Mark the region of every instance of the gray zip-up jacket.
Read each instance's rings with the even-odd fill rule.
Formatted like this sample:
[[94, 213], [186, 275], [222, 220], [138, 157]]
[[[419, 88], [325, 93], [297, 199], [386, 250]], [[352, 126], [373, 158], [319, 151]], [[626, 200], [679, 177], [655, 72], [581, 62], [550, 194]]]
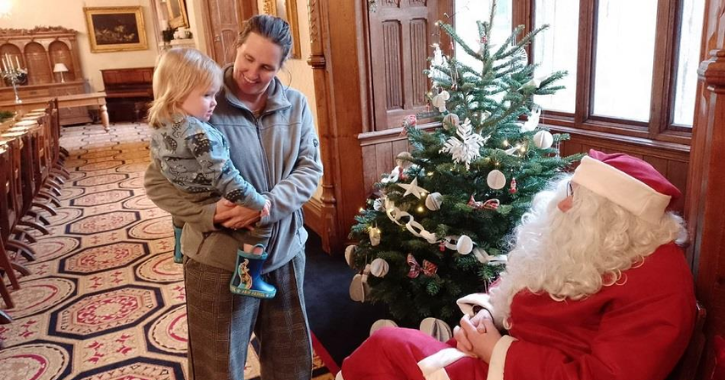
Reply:
[[[218, 104], [209, 123], [224, 134], [230, 145], [231, 160], [242, 176], [264, 196], [271, 201], [271, 213], [259, 222], [259, 226], [271, 226], [271, 235], [267, 249], [270, 255], [265, 264], [264, 273], [275, 270], [289, 261], [302, 250], [307, 239], [307, 233], [303, 226], [302, 205], [308, 201], [316, 190], [323, 172], [319, 151], [319, 141], [313, 123], [312, 115], [304, 95], [293, 89], [287, 88], [275, 77], [267, 89], [268, 98], [265, 108], [258, 119], [235, 95], [237, 86], [232, 76], [232, 66], [224, 69], [224, 87], [217, 97]], [[243, 241], [242, 230], [236, 232], [214, 225], [215, 203], [200, 205], [185, 200], [180, 192], [160, 172], [153, 162], [146, 171], [145, 182], [146, 194], [156, 205], [186, 223], [182, 235], [182, 249], [184, 254], [203, 264], [234, 271], [237, 249]]]

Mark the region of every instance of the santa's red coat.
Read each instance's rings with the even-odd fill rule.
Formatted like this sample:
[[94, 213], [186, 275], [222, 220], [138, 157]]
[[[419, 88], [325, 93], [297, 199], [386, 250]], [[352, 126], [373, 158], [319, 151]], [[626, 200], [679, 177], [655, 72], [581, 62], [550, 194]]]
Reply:
[[439, 351], [456, 346], [454, 342], [442, 343], [416, 330], [387, 328], [377, 332], [343, 362], [342, 377], [346, 380], [440, 379], [463, 380], [494, 379], [521, 380], [662, 380], [670, 372], [686, 348], [691, 335], [695, 317], [695, 302], [692, 277], [683, 253], [674, 243], [660, 247], [640, 265], [626, 271], [616, 285], [604, 287], [596, 294], [581, 300], [555, 301], [546, 294], [533, 294], [524, 290], [514, 297], [511, 307], [509, 337], [503, 338], [495, 347], [490, 366], [477, 358], [463, 357], [437, 372], [430, 369], [430, 360], [419, 366], [421, 360], [442, 356]]

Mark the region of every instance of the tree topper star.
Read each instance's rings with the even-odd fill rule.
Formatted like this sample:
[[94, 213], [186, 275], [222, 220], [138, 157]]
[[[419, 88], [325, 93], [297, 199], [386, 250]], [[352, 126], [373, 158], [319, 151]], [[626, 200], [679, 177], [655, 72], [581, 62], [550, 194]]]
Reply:
[[410, 194], [411, 194], [420, 199], [423, 194], [428, 192], [427, 191], [427, 190], [418, 186], [417, 182], [417, 178], [416, 178], [409, 184], [399, 184], [397, 185], [407, 190], [404, 194], [404, 197]]

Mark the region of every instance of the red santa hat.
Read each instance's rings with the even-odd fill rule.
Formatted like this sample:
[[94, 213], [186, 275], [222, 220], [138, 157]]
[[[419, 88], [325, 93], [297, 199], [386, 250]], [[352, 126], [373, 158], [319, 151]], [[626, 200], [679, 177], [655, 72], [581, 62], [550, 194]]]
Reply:
[[606, 198], [647, 221], [657, 223], [674, 201], [681, 196], [680, 191], [653, 167], [648, 163], [642, 160], [622, 153], [608, 154], [591, 149], [588, 157], [583, 158], [572, 179], [574, 183], [583, 186], [597, 194]]

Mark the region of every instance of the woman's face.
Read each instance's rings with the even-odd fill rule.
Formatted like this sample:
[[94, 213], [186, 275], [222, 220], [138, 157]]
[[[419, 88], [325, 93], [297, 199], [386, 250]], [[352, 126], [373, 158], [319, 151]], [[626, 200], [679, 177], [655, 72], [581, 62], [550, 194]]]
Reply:
[[282, 58], [282, 51], [281, 47], [267, 39], [255, 33], [250, 33], [245, 42], [237, 50], [233, 75], [238, 87], [243, 94], [253, 96], [263, 94], [281, 67]]

